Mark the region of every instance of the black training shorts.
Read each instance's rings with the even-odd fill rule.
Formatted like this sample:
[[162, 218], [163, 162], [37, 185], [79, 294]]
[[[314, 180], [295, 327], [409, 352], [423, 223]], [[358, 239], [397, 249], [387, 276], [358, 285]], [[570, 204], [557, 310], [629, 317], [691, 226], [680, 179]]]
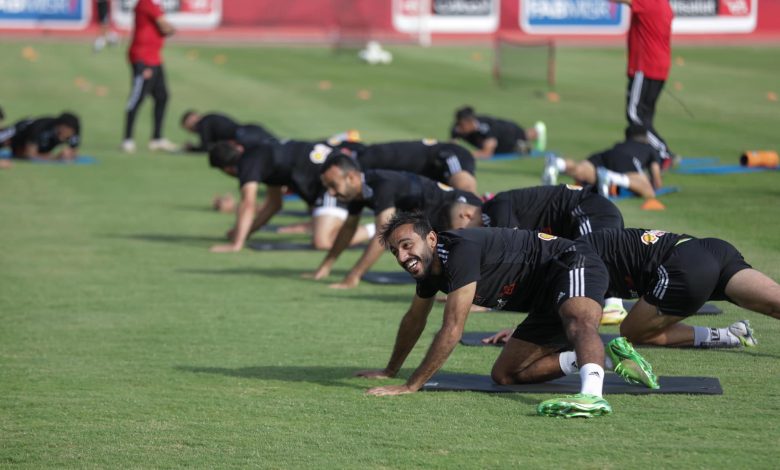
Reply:
[[569, 239], [575, 239], [588, 234], [606, 229], [624, 229], [623, 217], [616, 205], [596, 192], [592, 192], [583, 198], [577, 207], [571, 213], [576, 232], [569, 234]]
[[726, 285], [733, 275], [742, 270], [751, 268], [737, 249], [728, 242], [714, 238], [704, 238], [685, 241], [677, 245], [670, 254], [658, 267], [643, 298], [649, 303], [657, 307], [662, 314], [678, 316], [689, 316], [696, 313], [708, 300], [730, 300], [725, 293]]
[[578, 246], [577, 251], [563, 253], [558, 260], [548, 271], [548, 288], [541, 292], [538, 300], [524, 321], [517, 327], [511, 337], [542, 346], [550, 346], [562, 348], [570, 346], [559, 312], [561, 305], [569, 299], [576, 297], [588, 297], [603, 307], [605, 295], [609, 284], [609, 275], [606, 267], [596, 253], [584, 246]]

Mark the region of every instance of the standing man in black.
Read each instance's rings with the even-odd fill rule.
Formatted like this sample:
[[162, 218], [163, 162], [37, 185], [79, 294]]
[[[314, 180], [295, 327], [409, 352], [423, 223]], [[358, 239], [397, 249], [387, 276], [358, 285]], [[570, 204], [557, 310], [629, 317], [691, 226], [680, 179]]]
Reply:
[[651, 366], [622, 338], [611, 341], [606, 350], [610, 360], [605, 362], [605, 350], [598, 334], [601, 305], [609, 280], [605, 266], [591, 250], [575, 246], [573, 242], [537, 232], [509, 229], [467, 229], [436, 233], [422, 214], [399, 213], [382, 230], [382, 239], [402, 267], [417, 280], [416, 292], [409, 309], [400, 324], [392, 354], [385, 369], [358, 372], [359, 376], [370, 378], [395, 377], [424, 330], [437, 291], [448, 293], [442, 324], [422, 362], [403, 385], [375, 387], [367, 392], [373, 395], [396, 395], [416, 392], [442, 366], [461, 338], [472, 302], [490, 308], [529, 313], [528, 317], [519, 325], [493, 366], [492, 377], [499, 384], [543, 382], [578, 372], [582, 382], [581, 393], [575, 396], [548, 400], [537, 406], [538, 413], [547, 416], [586, 417], [607, 415], [613, 411], [602, 395], [605, 364], [627, 380], [658, 388]]

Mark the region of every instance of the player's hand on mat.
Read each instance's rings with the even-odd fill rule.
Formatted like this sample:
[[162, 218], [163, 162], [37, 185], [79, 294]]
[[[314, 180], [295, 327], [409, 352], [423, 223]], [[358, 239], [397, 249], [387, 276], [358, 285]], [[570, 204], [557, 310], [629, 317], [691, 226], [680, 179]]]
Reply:
[[214, 245], [209, 249], [213, 253], [226, 253], [239, 252], [242, 247], [231, 244], [217, 244], [219, 245]]
[[395, 377], [395, 373], [390, 372], [386, 369], [379, 370], [364, 370], [356, 372], [354, 376], [373, 379], [379, 379], [390, 378]]
[[330, 274], [330, 269], [326, 267], [320, 267], [313, 273], [305, 273], [301, 276], [308, 279], [320, 280], [326, 277]]
[[506, 343], [513, 333], [514, 330], [510, 329], [505, 329], [489, 337], [481, 339], [481, 342], [485, 344], [502, 344]]
[[351, 289], [357, 287], [359, 284], [360, 279], [352, 276], [348, 276], [341, 282], [332, 284], [328, 287], [335, 289]]
[[404, 384], [405, 385], [392, 385], [372, 388], [367, 391], [366, 394], [377, 396], [388, 396], [405, 394], [414, 393], [416, 390], [411, 389], [410, 387]]

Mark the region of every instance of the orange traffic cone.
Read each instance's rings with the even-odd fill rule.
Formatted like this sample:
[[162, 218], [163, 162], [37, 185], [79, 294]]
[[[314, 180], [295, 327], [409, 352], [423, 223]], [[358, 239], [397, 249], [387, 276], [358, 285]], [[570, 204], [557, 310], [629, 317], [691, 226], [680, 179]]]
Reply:
[[654, 198], [650, 198], [643, 203], [641, 207], [642, 210], [654, 211], [658, 211], [665, 210], [665, 205], [658, 200]]

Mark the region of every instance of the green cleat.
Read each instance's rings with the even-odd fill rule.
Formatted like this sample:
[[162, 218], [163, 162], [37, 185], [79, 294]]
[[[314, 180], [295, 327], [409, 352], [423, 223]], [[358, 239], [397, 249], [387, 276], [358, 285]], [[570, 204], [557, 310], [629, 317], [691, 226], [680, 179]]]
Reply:
[[546, 148], [547, 138], [547, 131], [545, 123], [541, 121], [537, 121], [534, 125], [534, 129], [536, 130], [537, 136], [534, 147], [534, 150], [538, 152], [544, 152]]
[[637, 352], [626, 338], [622, 337], [618, 337], [610, 341], [606, 346], [606, 353], [612, 360], [614, 367], [614, 372], [619, 375], [629, 383], [643, 384], [649, 388], [654, 389], [660, 389], [656, 376], [652, 370], [652, 366]]
[[588, 418], [607, 415], [612, 413], [612, 409], [606, 400], [599, 396], [587, 394], [577, 394], [572, 396], [551, 399], [544, 401], [537, 406], [537, 413], [542, 416], [572, 418], [577, 417]]
[[729, 332], [738, 338], [742, 346], [747, 348], [756, 346], [758, 342], [754, 335], [753, 329], [752, 329], [748, 320], [739, 320], [728, 327]]

